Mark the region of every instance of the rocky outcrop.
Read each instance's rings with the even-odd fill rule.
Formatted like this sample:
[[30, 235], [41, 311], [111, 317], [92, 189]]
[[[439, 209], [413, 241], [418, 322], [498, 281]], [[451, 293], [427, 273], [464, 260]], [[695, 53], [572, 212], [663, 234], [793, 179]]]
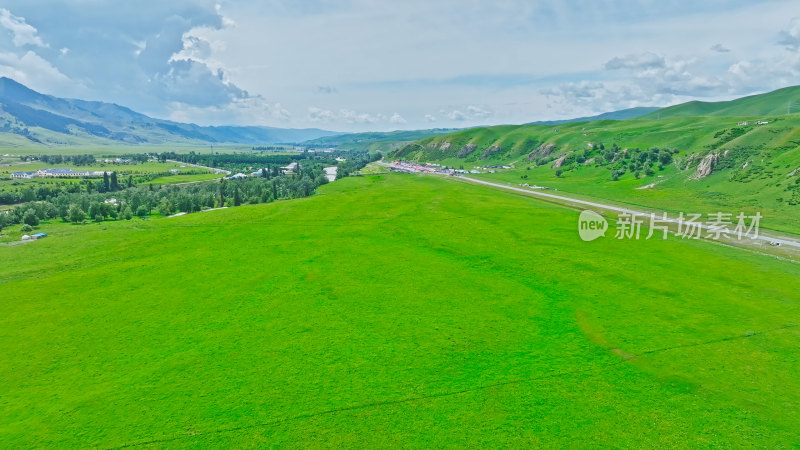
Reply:
[[549, 156], [556, 148], [554, 144], [541, 144], [536, 150], [530, 153], [526, 159], [526, 162], [529, 162], [539, 158], [543, 158]]
[[552, 168], [558, 168], [562, 167], [569, 154], [564, 154], [555, 161], [551, 167]]
[[468, 144], [464, 146], [463, 146], [456, 156], [459, 158], [464, 158], [472, 153], [477, 149], [477, 145], [473, 144]]
[[445, 152], [446, 151], [451, 147], [451, 143], [449, 141], [445, 141], [440, 145], [439, 149], [441, 152]]
[[502, 151], [502, 147], [495, 145], [490, 147], [485, 150], [481, 157], [481, 159], [486, 159], [492, 155], [498, 153]]
[[719, 154], [715, 153], [710, 153], [704, 157], [698, 165], [695, 173], [692, 178], [698, 180], [706, 177], [712, 173], [714, 168], [719, 161]]
[[596, 162], [596, 158], [593, 158], [595, 157], [587, 159], [584, 163], [584, 165], [590, 165], [595, 163]]

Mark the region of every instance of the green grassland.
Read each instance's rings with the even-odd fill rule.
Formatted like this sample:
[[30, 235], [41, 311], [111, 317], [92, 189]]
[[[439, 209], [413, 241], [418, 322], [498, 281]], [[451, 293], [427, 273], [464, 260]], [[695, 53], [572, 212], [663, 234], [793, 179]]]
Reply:
[[580, 241], [576, 230], [578, 213], [523, 196], [435, 177], [384, 175], [344, 179], [321, 187], [319, 194], [308, 198], [169, 218], [74, 225], [55, 223], [40, 226], [50, 237], [24, 245], [0, 247], [0, 447], [113, 447], [143, 443], [158, 447], [370, 446], [614, 447], [790, 447], [800, 445], [800, 302], [800, 265], [702, 241]]

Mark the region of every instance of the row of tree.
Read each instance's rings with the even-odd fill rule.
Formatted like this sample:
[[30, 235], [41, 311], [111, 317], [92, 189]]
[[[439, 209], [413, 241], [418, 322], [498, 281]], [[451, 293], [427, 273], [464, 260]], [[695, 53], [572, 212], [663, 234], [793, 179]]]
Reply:
[[324, 178], [312, 179], [307, 176], [292, 176], [282, 175], [268, 179], [261, 177], [177, 186], [136, 186], [113, 193], [87, 192], [60, 192], [55, 196], [42, 201], [33, 201], [17, 206], [6, 213], [0, 213], [0, 228], [19, 223], [36, 226], [43, 220], [59, 218], [69, 222], [82, 222], [86, 219], [100, 221], [143, 216], [156, 212], [166, 216], [181, 212], [191, 213], [206, 209], [226, 206], [234, 207], [246, 204], [268, 203], [277, 200], [310, 196], [319, 185], [328, 181]]
[[80, 155], [50, 155], [42, 154], [44, 155], [32, 156], [24, 156], [20, 158], [24, 161], [39, 161], [50, 164], [62, 164], [62, 163], [82, 166], [96, 164], [96, 159], [92, 154]]

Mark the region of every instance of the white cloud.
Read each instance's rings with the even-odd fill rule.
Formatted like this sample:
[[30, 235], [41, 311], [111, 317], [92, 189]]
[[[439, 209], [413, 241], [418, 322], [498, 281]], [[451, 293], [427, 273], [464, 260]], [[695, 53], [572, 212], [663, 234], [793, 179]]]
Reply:
[[236, 22], [232, 19], [230, 17], [226, 16], [222, 13], [222, 5], [218, 3], [215, 6], [215, 10], [217, 14], [221, 17], [222, 25], [223, 28], [232, 28], [236, 27]]
[[780, 37], [779, 44], [784, 45], [788, 50], [795, 51], [800, 50], [800, 18], [796, 17], [791, 20], [788, 29], [780, 31]]
[[308, 118], [311, 122], [316, 123], [328, 123], [332, 122], [336, 119], [336, 115], [332, 111], [316, 107], [309, 107], [308, 110]]
[[11, 32], [13, 44], [17, 47], [21, 47], [27, 45], [31, 45], [41, 47], [48, 47], [38, 35], [38, 30], [34, 27], [26, 23], [26, 19], [14, 15], [8, 10], [4, 8], [0, 8], [0, 26]]
[[381, 114], [376, 114], [374, 115], [366, 113], [360, 113], [347, 109], [341, 109], [339, 112], [339, 117], [346, 122], [350, 124], [373, 124], [387, 120], [385, 116]]
[[21, 55], [8, 52], [0, 52], [0, 76], [11, 78], [33, 89], [46, 92], [54, 92], [65, 89], [69, 92], [75, 92], [80, 88], [65, 75], [50, 63], [31, 50]]
[[467, 119], [467, 118], [466, 114], [459, 110], [453, 110], [453, 111], [449, 113], [447, 117], [451, 120], [454, 121], [463, 121]]
[[467, 113], [470, 117], [479, 119], [491, 117], [493, 113], [486, 109], [480, 107], [478, 106], [470, 105], [466, 107]]
[[406, 119], [404, 119], [399, 113], [395, 113], [390, 117], [389, 122], [393, 124], [403, 124], [407, 123]]
[[436, 122], [436, 120], [437, 120], [435, 116], [428, 114], [427, 113], [424, 117], [427, 122]]

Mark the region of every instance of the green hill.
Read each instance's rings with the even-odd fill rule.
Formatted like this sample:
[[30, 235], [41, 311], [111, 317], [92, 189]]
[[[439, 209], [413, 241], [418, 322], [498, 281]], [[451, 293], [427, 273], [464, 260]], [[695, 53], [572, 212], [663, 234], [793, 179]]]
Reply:
[[716, 102], [706, 102], [694, 101], [661, 109], [646, 115], [642, 118], [653, 119], [677, 117], [708, 116], [745, 117], [775, 115], [800, 112], [800, 86], [792, 86], [764, 94], [754, 95], [730, 101]]
[[[556, 188], [571, 193], [679, 212], [689, 209], [705, 213], [722, 208], [731, 213], [760, 211], [769, 217], [768, 227], [800, 234], [800, 159], [800, 114], [727, 117], [715, 116], [666, 118], [658, 120], [599, 121], [546, 126], [541, 125], [503, 126], [468, 129], [415, 142], [393, 152], [386, 158], [438, 163], [469, 170], [491, 166], [507, 166], [513, 169], [497, 169], [497, 173], [477, 175], [516, 184], [527, 183]], [[713, 159], [709, 173], [698, 176], [699, 167], [706, 157]], [[738, 126], [742, 120], [750, 121], [748, 126]], [[759, 119], [770, 123], [756, 126]]]
[[0, 397], [2, 401], [0, 447], [114, 448], [132, 446], [167, 448], [376, 447], [733, 447], [790, 448], [800, 443], [799, 388], [800, 265], [702, 241], [666, 240], [619, 241], [609, 238], [585, 244], [577, 237], [577, 212], [526, 197], [436, 177], [390, 175], [344, 179], [327, 185], [310, 198], [167, 218], [78, 225], [43, 223], [47, 238], [19, 246], [0, 246]]

